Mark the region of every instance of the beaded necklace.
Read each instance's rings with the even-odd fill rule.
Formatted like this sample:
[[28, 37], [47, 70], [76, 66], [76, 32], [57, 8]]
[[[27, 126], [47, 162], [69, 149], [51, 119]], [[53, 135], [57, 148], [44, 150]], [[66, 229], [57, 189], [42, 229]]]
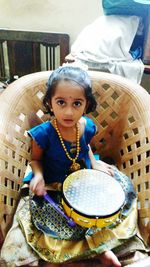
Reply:
[[60, 132], [58, 128], [57, 121], [55, 118], [54, 121], [53, 119], [55, 129], [57, 133], [62, 146], [65, 153], [69, 160], [72, 161], [72, 166], [71, 164], [70, 171], [73, 172], [79, 170], [81, 168], [80, 164], [76, 162], [77, 159], [79, 155], [80, 147], [79, 132], [79, 126], [80, 125], [76, 124], [76, 154], [75, 158], [72, 158], [69, 154], [65, 145], [62, 137]]

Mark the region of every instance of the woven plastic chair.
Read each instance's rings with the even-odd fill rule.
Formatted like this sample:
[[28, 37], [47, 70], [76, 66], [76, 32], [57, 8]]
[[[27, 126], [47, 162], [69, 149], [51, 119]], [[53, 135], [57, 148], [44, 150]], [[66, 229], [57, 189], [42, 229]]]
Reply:
[[[150, 243], [150, 150], [150, 96], [141, 86], [137, 85], [126, 79], [112, 74], [93, 71], [89, 72], [93, 83], [94, 94], [98, 103], [96, 111], [91, 116], [98, 128], [98, 133], [94, 138], [92, 144], [93, 151], [100, 154], [102, 159], [108, 157], [113, 159], [120, 170], [128, 175], [131, 179], [138, 194], [139, 227], [144, 238], [149, 245]], [[10, 84], [0, 96], [0, 190], [0, 228], [2, 239], [4, 238], [9, 227], [13, 212], [18, 196], [19, 189], [30, 158], [30, 139], [26, 133], [27, 129], [48, 119], [48, 115], [43, 114], [42, 109], [42, 99], [50, 72], [46, 71], [27, 75]], [[87, 262], [86, 266], [100, 266], [99, 264]], [[75, 263], [69, 266], [85, 266], [85, 264]], [[150, 266], [145, 264], [136, 266]]]

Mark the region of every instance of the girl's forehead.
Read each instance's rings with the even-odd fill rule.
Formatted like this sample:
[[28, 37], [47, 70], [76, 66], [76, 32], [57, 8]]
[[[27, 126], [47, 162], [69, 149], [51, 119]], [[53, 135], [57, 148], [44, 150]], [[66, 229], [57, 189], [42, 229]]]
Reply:
[[85, 95], [85, 91], [83, 87], [74, 81], [67, 81], [63, 80], [63, 81], [58, 82], [57, 86], [56, 84], [54, 95], [59, 94], [64, 94], [69, 95], [76, 94]]

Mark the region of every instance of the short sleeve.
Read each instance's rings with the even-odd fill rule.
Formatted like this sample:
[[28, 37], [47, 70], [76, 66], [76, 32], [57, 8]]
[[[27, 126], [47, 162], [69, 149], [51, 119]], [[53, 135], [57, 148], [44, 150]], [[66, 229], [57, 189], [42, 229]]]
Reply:
[[50, 122], [45, 122], [41, 124], [34, 127], [27, 131], [28, 134], [43, 150], [46, 149], [47, 146], [49, 141], [49, 128]]
[[96, 125], [93, 121], [93, 120], [87, 117], [84, 117], [86, 120], [85, 135], [86, 143], [89, 144], [92, 138], [96, 133], [97, 131], [97, 127]]

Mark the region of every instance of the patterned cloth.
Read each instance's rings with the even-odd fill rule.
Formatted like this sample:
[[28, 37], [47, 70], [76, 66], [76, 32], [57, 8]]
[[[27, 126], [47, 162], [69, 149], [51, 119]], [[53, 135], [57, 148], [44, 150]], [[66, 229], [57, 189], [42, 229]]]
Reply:
[[[100, 229], [93, 227], [88, 229], [77, 225], [75, 228], [71, 228], [57, 211], [48, 203], [46, 203], [44, 199], [40, 199], [31, 195], [30, 197], [26, 197], [26, 200], [22, 208], [17, 214], [19, 223], [22, 229], [28, 244], [43, 260], [51, 262], [58, 263], [91, 257], [93, 257], [107, 250], [110, 250], [119, 246], [135, 235], [137, 231], [137, 204], [135, 192], [129, 178], [117, 170], [115, 170], [115, 179], [121, 183], [125, 191], [126, 201], [122, 213], [121, 221], [118, 223], [114, 223], [107, 227]], [[59, 203], [60, 193], [56, 191], [55, 194], [57, 202]]]
[[17, 217], [19, 212], [24, 206], [26, 202], [28, 197], [24, 197], [23, 199], [22, 197], [18, 205], [17, 210], [14, 216], [12, 225], [9, 231], [8, 232], [1, 250], [1, 256], [0, 258], [2, 262], [2, 266], [13, 267], [25, 265], [29, 264], [33, 264], [33, 266], [37, 266], [38, 264], [39, 257], [35, 251], [27, 244], [24, 234], [18, 223]]
[[[36, 222], [33, 222], [34, 214], [31, 206], [34, 204], [35, 199], [30, 196], [25, 196], [21, 199], [16, 212], [12, 226], [8, 233], [2, 248], [1, 254], [1, 258], [5, 263], [5, 265], [11, 267], [29, 264], [37, 265], [38, 260], [42, 259], [49, 262], [58, 263], [78, 260], [80, 259], [89, 258], [101, 253], [106, 250], [113, 250], [118, 256], [121, 255], [121, 257], [137, 250], [141, 250], [145, 251], [145, 245], [141, 238], [138, 238], [137, 219], [137, 202], [134, 191], [129, 179], [121, 173], [115, 170], [115, 179], [119, 179], [124, 186], [127, 201], [122, 212], [123, 219], [121, 223], [112, 225], [109, 227], [101, 229], [92, 228], [88, 229], [83, 229], [83, 232], [78, 232], [81, 234], [80, 239], [63, 239], [63, 236], [59, 236], [60, 232], [54, 230], [60, 227], [60, 222], [56, 221], [55, 229], [51, 228], [49, 223], [49, 228], [55, 231], [46, 233], [45, 228], [39, 229], [35, 226]], [[60, 192], [57, 191], [54, 195], [55, 199], [59, 202], [61, 197]], [[57, 189], [57, 186], [55, 182], [54, 189], [51, 185], [51, 190]], [[38, 206], [37, 202], [35, 206]], [[40, 227], [42, 225], [40, 221]]]

